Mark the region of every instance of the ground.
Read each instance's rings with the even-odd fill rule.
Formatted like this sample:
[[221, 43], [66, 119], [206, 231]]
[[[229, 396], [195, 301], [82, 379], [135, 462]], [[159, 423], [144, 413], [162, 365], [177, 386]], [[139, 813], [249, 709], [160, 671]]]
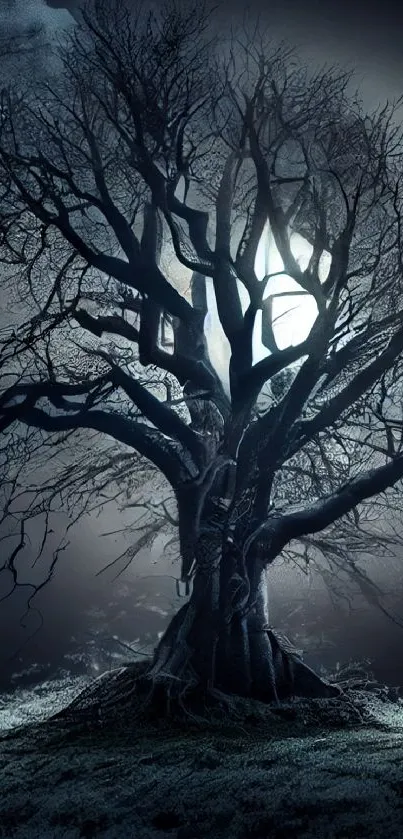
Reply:
[[223, 713], [220, 719], [202, 726], [183, 720], [144, 723], [121, 717], [121, 726], [82, 722], [73, 726], [62, 719], [5, 730], [0, 735], [0, 837], [7, 839], [73, 839], [98, 837], [105, 839], [245, 839], [351, 839], [355, 837], [395, 839], [403, 835], [403, 702], [396, 697], [391, 702], [385, 691], [371, 694], [359, 689], [348, 689], [339, 700], [295, 700], [276, 708], [239, 700], [232, 718]]

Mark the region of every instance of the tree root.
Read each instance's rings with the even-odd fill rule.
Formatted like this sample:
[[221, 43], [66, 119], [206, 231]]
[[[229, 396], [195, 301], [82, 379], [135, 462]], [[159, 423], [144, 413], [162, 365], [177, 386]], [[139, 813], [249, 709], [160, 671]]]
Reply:
[[228, 723], [239, 726], [245, 718], [254, 719], [261, 717], [260, 708], [278, 712], [282, 705], [291, 701], [298, 695], [311, 699], [329, 699], [340, 696], [344, 686], [332, 685], [322, 679], [302, 662], [280, 648], [278, 641], [272, 643], [276, 653], [277, 668], [271, 676], [283, 681], [284, 694], [279, 702], [277, 694], [264, 696], [259, 694], [241, 697], [219, 684], [201, 683], [192, 665], [194, 651], [183, 638], [173, 647], [167, 643], [156, 648], [153, 658], [130, 664], [104, 674], [88, 686], [62, 711], [55, 715], [52, 719], [64, 719], [74, 723], [84, 723], [90, 726], [103, 726], [146, 722], [159, 725], [162, 721], [180, 719], [191, 725], [203, 726], [214, 721], [219, 724]]
[[[377, 698], [388, 689], [383, 686], [367, 680], [367, 690], [358, 684], [356, 670], [349, 683], [340, 678], [340, 694], [334, 697], [286, 699], [279, 704], [232, 695], [214, 687], [201, 688], [190, 668], [177, 677], [159, 670], [158, 675], [150, 677], [153, 662], [148, 659], [104, 674], [86, 688], [63, 710], [50, 719], [64, 722], [69, 726], [110, 730], [140, 732], [145, 728], [176, 730], [209, 729], [247, 734], [257, 728], [267, 732], [297, 730], [302, 733], [312, 728], [356, 727], [378, 724], [371, 710], [371, 695]], [[340, 677], [348, 671], [344, 669]]]
[[[191, 648], [181, 649], [180, 666], [175, 674], [167, 670], [168, 658], [165, 667], [157, 656], [107, 672], [90, 684], [64, 709], [50, 719], [64, 721], [68, 724], [118, 729], [122, 726], [136, 730], [149, 725], [173, 728], [178, 724], [180, 728], [229, 728], [245, 733], [250, 726], [262, 725], [268, 730], [285, 724], [310, 727], [361, 726], [377, 724], [373, 712], [373, 700], [377, 701], [403, 704], [397, 690], [380, 684], [363, 664], [349, 663], [333, 674], [326, 674], [327, 679], [322, 679], [298, 660], [294, 664], [301, 669], [301, 678], [309, 692], [303, 697], [296, 695], [284, 697], [280, 703], [232, 694], [211, 684], [202, 687], [191, 664]], [[310, 685], [313, 691], [309, 697]]]

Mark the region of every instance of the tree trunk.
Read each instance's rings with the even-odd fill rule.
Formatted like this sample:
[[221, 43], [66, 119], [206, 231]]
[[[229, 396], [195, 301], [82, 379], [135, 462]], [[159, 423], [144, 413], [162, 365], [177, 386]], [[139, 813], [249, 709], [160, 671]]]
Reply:
[[[289, 651], [269, 627], [266, 570], [257, 560], [250, 579], [236, 556], [221, 552], [221, 536], [211, 531], [204, 540], [204, 562], [199, 561], [190, 599], [173, 618], [155, 650], [150, 676], [157, 681], [174, 680], [180, 690], [181, 685], [190, 684], [204, 691], [214, 688], [228, 694], [233, 694], [266, 702], [276, 702], [296, 696], [315, 697], [331, 697], [339, 694], [339, 688], [328, 684], [299, 659], [298, 655]], [[248, 599], [252, 607], [248, 612], [244, 607]]]

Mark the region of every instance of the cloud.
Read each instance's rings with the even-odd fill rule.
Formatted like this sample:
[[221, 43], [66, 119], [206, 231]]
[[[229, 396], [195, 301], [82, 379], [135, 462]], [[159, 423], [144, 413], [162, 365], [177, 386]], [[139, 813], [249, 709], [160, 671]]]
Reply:
[[58, 38], [74, 24], [74, 20], [66, 9], [50, 8], [44, 0], [0, 0], [0, 38], [1, 76], [4, 84], [13, 83], [25, 85], [28, 80], [34, 84], [46, 74], [57, 75], [59, 65], [56, 56], [52, 51], [51, 47], [57, 46]]
[[59, 8], [51, 8], [46, 4], [45, 0], [6, 0], [0, 6], [0, 26], [3, 36], [20, 33], [22, 33], [36, 25], [41, 26], [45, 29], [48, 34], [67, 27], [71, 25], [72, 19], [67, 9]]

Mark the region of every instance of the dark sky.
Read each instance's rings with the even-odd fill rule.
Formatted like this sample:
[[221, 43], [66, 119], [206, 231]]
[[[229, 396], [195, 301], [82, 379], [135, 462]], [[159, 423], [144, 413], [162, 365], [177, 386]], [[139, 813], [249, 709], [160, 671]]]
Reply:
[[[250, 0], [251, 10], [259, 10], [272, 25], [274, 37], [284, 37], [301, 48], [302, 54], [307, 61], [335, 63], [357, 67], [357, 79], [362, 87], [365, 102], [370, 106], [388, 97], [393, 98], [403, 94], [403, 4], [386, 1], [379, 3], [366, 3], [361, 0], [303, 0], [264, 0]], [[87, 607], [97, 605], [106, 608], [110, 595], [95, 582], [94, 574], [111, 558], [112, 546], [99, 541], [99, 527], [93, 522], [86, 525], [74, 539], [71, 551], [66, 553], [52, 585], [42, 599], [45, 625], [27, 658], [50, 658], [52, 643], [56, 644], [58, 652], [80, 622], [80, 614]], [[25, 27], [28, 19], [42, 20], [52, 33], [68, 19], [64, 10], [78, 6], [80, 0], [48, 0], [54, 12], [46, 11], [46, 0], [0, 0], [0, 23], [13, 13], [13, 21]], [[364, 638], [367, 642], [374, 636], [376, 624], [379, 650], [384, 644], [396, 652], [401, 648], [401, 630], [386, 623], [379, 624], [368, 611], [366, 617], [345, 622], [340, 640], [340, 659], [344, 657], [351, 641], [353, 648], [367, 655], [370, 650], [362, 644]], [[173, 582], [167, 576], [159, 588], [163, 595], [163, 608], [171, 610], [181, 604], [175, 601]], [[225, 0], [220, 9], [224, 20], [233, 20], [245, 4], [237, 0]], [[135, 620], [136, 598], [130, 600], [127, 618], [127, 638], [133, 638], [141, 631]], [[137, 568], [144, 576], [151, 572], [176, 576], [179, 571], [162, 560], [158, 571], [154, 566], [149, 570], [143, 560]], [[147, 578], [136, 584], [136, 593], [140, 599], [151, 587]], [[0, 640], [8, 625], [10, 610], [2, 615], [0, 605]], [[392, 663], [387, 677], [393, 682]], [[403, 668], [398, 678], [403, 685]], [[160, 627], [154, 623], [152, 628], [155, 633]], [[287, 575], [288, 582], [292, 577], [291, 570]], [[287, 586], [282, 591], [291, 592]], [[131, 578], [134, 582], [135, 568]]]
[[[300, 46], [305, 59], [321, 62], [335, 62], [356, 66], [366, 103], [370, 105], [388, 97], [400, 96], [403, 91], [403, 3], [391, 0], [383, 2], [366, 2], [362, 0], [266, 0], [250, 0], [248, 4], [238, 0], [219, 0], [220, 12], [224, 20], [232, 20], [247, 6], [253, 11], [258, 11], [273, 26], [273, 36], [285, 37]], [[48, 5], [54, 8], [66, 8], [73, 12], [80, 6], [80, 0], [48, 0]]]
[[[258, 10], [273, 26], [273, 35], [277, 32], [302, 46], [304, 55], [315, 61], [356, 65], [359, 77], [365, 76], [364, 87], [365, 97], [368, 102], [387, 96], [397, 96], [403, 93], [403, 3], [389, 1], [383, 2], [365, 2], [361, 0], [293, 0], [274, 0], [268, 3], [261, 0], [251, 0], [251, 8]], [[233, 0], [230, 9], [242, 8], [244, 4]]]
[[[361, 56], [366, 52], [377, 62], [378, 57], [392, 61], [396, 59], [403, 62], [402, 40], [403, 26], [403, 5], [397, 0], [385, 0], [385, 2], [365, 2], [365, 0], [249, 0], [248, 4], [240, 0], [231, 0], [222, 3], [221, 14], [229, 20], [242, 10], [248, 8], [259, 12], [276, 27], [286, 27], [292, 32], [304, 33], [310, 41], [323, 40], [323, 48], [328, 41], [331, 49], [335, 48], [342, 56], [345, 50], [357, 50]], [[79, 8], [80, 0], [48, 0], [48, 5], [53, 8], [64, 8], [73, 11]]]

